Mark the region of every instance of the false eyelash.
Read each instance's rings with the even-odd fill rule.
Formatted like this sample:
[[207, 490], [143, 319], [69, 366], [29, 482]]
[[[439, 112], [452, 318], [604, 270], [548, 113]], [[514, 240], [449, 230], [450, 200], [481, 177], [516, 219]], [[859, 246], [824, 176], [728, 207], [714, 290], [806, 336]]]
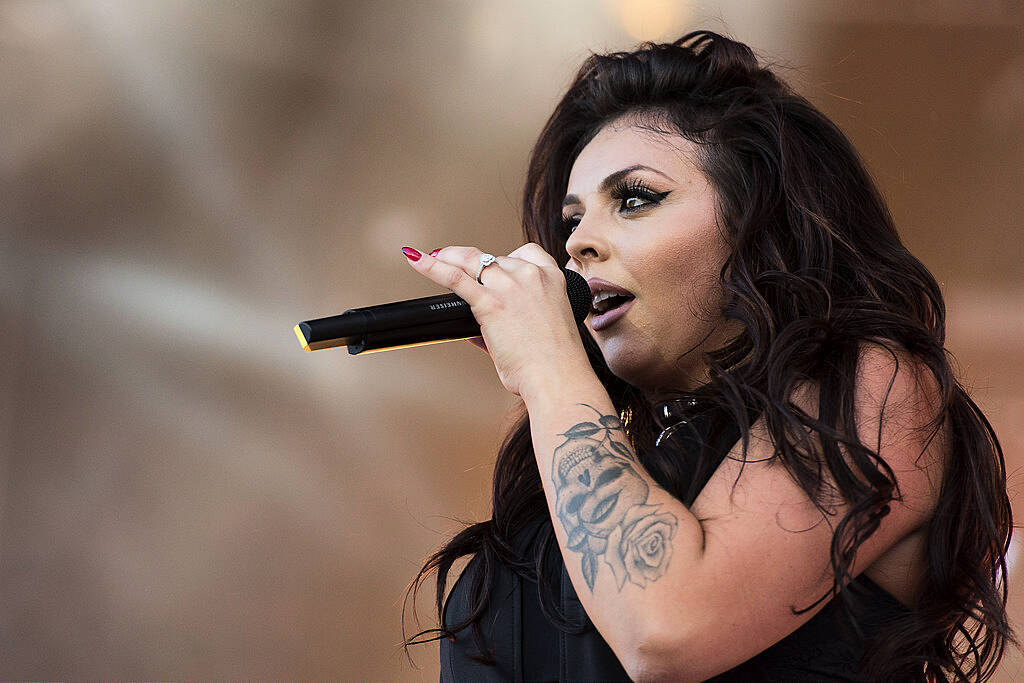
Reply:
[[565, 240], [571, 235], [573, 228], [575, 228], [579, 221], [574, 217], [563, 217], [560, 219], [561, 235]]
[[[621, 180], [611, 189], [610, 196], [615, 199], [621, 201], [634, 196], [644, 199], [646, 201], [654, 203], [659, 201], [666, 196], [668, 192], [659, 193], [654, 191], [648, 186], [644, 182], [641, 178], [635, 178], [631, 181]], [[636, 207], [637, 210], [642, 207]]]
[[[610, 197], [621, 202], [630, 197], [637, 197], [645, 200], [648, 204], [638, 207], [620, 209], [627, 212], [640, 211], [652, 204], [656, 204], [666, 197], [670, 192], [655, 192], [639, 178], [635, 178], [631, 181], [621, 180], [610, 189]], [[579, 223], [575, 217], [562, 217], [560, 222], [563, 236], [567, 239], [574, 227]]]

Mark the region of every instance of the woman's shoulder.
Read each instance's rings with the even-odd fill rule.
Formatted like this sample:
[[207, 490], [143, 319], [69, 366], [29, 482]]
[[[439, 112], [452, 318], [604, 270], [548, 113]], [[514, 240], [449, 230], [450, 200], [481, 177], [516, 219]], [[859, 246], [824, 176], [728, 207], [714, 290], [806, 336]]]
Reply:
[[941, 383], [928, 364], [899, 345], [873, 342], [861, 345], [853, 393], [855, 420], [861, 442], [876, 452], [897, 472], [916, 473], [931, 497], [937, 495], [939, 483], [949, 452], [949, 421], [946, 417], [946, 402], [943, 396]]
[[867, 409], [884, 405], [896, 411], [936, 416], [942, 405], [941, 386], [933, 371], [925, 361], [896, 342], [869, 341], [860, 344], [856, 380], [857, 396]]
[[[943, 476], [950, 452], [950, 426], [940, 382], [927, 362], [895, 340], [872, 340], [859, 343], [853, 376], [830, 380], [808, 380], [796, 386], [789, 399], [793, 407], [810, 419], [804, 424], [817, 424], [817, 428], [806, 427], [817, 454], [829, 463], [821, 473], [835, 487], [838, 463], [830, 461], [824, 439], [831, 437], [845, 466], [843, 477], [852, 477], [871, 490], [883, 484], [883, 479], [893, 480], [894, 503], [890, 511], [904, 520], [901, 526], [910, 534], [928, 524], [938, 500]], [[751, 432], [774, 443], [765, 420], [759, 420]], [[861, 487], [847, 484], [844, 488], [850, 492]]]
[[[856, 433], [846, 436], [857, 437], [860, 442], [880, 455], [883, 447], [886, 452], [883, 459], [900, 461], [908, 458], [920, 466], [941, 470], [946, 453], [945, 435], [949, 428], [945, 416], [945, 402], [941, 383], [928, 363], [894, 340], [872, 340], [859, 343], [853, 377], [838, 386], [846, 391], [833, 392], [834, 381], [825, 386], [824, 380], [805, 380], [795, 385], [789, 399], [793, 406], [812, 418], [834, 423], [843, 417], [841, 413], [851, 404]], [[911, 447], [915, 444], [921, 447], [916, 454]], [[926, 454], [931, 457], [920, 460]]]
[[[851, 386], [855, 406], [859, 412], [880, 412], [883, 406], [889, 411], [912, 411], [916, 414], [928, 413], [933, 417], [938, 414], [943, 402], [940, 383], [929, 364], [920, 356], [907, 350], [905, 346], [894, 340], [861, 340], [857, 345], [857, 356]], [[806, 412], [818, 413], [822, 386], [826, 381], [823, 376], [807, 378], [795, 383], [789, 400]]]

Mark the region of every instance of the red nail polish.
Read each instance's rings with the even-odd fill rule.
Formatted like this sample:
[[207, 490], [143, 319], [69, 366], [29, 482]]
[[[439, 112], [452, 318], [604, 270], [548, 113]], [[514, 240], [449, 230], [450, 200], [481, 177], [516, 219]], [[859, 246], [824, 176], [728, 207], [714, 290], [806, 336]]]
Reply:
[[413, 261], [417, 261], [423, 256], [420, 252], [413, 248], [409, 247], [403, 247], [402, 250], [406, 257]]
[[434, 257], [439, 253], [440, 249], [440, 248], [436, 249], [435, 249], [428, 254], [433, 257]]

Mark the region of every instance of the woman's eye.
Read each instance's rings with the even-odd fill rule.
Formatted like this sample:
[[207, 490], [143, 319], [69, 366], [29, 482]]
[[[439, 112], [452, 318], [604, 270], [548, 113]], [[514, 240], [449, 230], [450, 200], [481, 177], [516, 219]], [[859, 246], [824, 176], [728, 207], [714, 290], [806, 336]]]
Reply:
[[580, 216], [572, 216], [568, 217], [563, 217], [562, 220], [563, 232], [566, 236], [571, 235], [574, 230], [578, 227], [580, 220]]
[[628, 212], [645, 208], [659, 203], [671, 192], [656, 192], [647, 186], [639, 177], [631, 182], [622, 181], [612, 189], [611, 196], [620, 202], [620, 210]]
[[[619, 202], [619, 211], [626, 212], [640, 211], [658, 204], [671, 192], [656, 192], [651, 189], [639, 179], [632, 182], [621, 181], [610, 192], [611, 198]], [[563, 234], [567, 239], [573, 233], [578, 226], [582, 218], [580, 214], [561, 218]]]

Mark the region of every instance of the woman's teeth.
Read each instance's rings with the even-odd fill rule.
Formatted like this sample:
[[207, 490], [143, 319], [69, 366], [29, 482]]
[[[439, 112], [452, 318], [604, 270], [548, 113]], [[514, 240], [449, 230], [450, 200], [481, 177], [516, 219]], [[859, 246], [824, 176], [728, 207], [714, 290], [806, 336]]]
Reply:
[[601, 292], [593, 297], [592, 307], [595, 312], [600, 314], [605, 312], [620, 305], [631, 298], [626, 296], [610, 292]]

